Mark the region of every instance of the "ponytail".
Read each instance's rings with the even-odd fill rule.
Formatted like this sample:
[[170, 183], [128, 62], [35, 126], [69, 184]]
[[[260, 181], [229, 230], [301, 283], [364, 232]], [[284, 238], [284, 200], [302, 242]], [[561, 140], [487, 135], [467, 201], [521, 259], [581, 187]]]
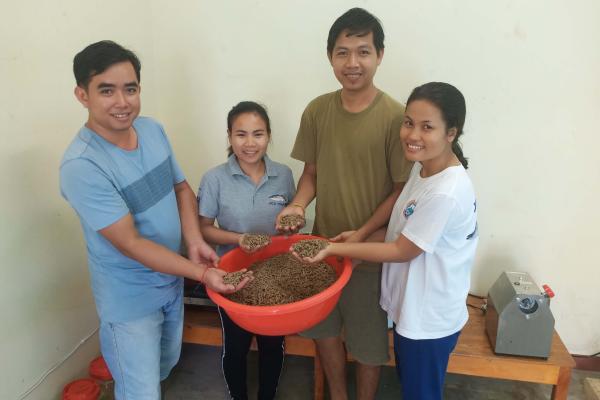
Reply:
[[461, 163], [464, 168], [468, 170], [468, 158], [467, 158], [463, 155], [463, 151], [461, 146], [459, 142], [458, 143], [458, 138], [455, 138], [453, 142], [452, 143], [452, 150]]

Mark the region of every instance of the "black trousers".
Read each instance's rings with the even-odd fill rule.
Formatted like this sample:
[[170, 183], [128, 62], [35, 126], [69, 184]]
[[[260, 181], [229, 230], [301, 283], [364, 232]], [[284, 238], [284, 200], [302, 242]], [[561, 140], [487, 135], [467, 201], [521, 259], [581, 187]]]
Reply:
[[[254, 334], [243, 329], [233, 322], [219, 306], [219, 312], [223, 330], [222, 368], [230, 396], [234, 400], [248, 400], [246, 381], [247, 377], [247, 356]], [[275, 396], [283, 364], [285, 351], [284, 346], [284, 336], [270, 336], [256, 335], [259, 355], [259, 381], [258, 400], [272, 400]]]

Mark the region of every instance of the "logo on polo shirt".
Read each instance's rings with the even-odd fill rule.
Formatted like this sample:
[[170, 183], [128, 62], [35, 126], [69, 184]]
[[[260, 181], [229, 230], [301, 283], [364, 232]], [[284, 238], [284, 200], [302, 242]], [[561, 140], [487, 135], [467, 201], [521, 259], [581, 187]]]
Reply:
[[415, 200], [411, 200], [404, 209], [403, 214], [405, 217], [406, 218], [410, 217], [413, 214], [416, 207], [416, 202]]
[[283, 195], [279, 194], [276, 194], [269, 197], [269, 204], [272, 205], [287, 206], [288, 202], [287, 198]]

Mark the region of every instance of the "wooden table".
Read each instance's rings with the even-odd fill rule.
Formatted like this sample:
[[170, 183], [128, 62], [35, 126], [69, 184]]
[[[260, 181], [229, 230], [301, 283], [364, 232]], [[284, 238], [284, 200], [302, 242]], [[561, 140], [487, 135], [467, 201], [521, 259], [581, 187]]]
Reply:
[[[469, 308], [470, 319], [462, 331], [455, 349], [450, 358], [447, 371], [457, 374], [540, 383], [553, 385], [552, 400], [566, 400], [571, 377], [571, 371], [575, 363], [557, 333], [554, 333], [550, 357], [546, 360], [526, 357], [495, 355], [492, 350], [485, 331], [485, 319], [481, 310]], [[185, 311], [184, 334], [184, 342], [216, 346], [221, 346], [221, 327], [218, 315], [214, 308], [187, 306]], [[314, 400], [324, 399], [325, 380], [323, 371], [318, 359], [313, 341], [296, 335], [286, 336], [286, 354], [314, 357]], [[390, 361], [387, 365], [394, 366], [392, 334], [390, 330]], [[254, 341], [252, 348], [257, 349]], [[353, 360], [349, 354], [348, 360]]]

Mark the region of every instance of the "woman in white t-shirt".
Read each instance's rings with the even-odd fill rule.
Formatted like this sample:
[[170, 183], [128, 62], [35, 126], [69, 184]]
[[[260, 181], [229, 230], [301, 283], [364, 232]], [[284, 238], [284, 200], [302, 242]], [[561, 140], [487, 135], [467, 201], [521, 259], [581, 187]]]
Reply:
[[[415, 162], [410, 178], [392, 209], [384, 243], [342, 243], [353, 232], [345, 232], [334, 238], [332, 243], [313, 258], [304, 259], [313, 263], [331, 255], [345, 256], [375, 262], [383, 262], [381, 295], [380, 304], [394, 322], [394, 342], [397, 371], [402, 385], [403, 399], [442, 399], [444, 379], [449, 356], [456, 344], [460, 331], [468, 319], [466, 299], [470, 285], [470, 273], [478, 240], [476, 201], [471, 181], [466, 172], [467, 162], [458, 141], [463, 132], [466, 110], [464, 97], [455, 87], [446, 83], [431, 82], [414, 89], [408, 99], [400, 136], [406, 158]], [[371, 235], [370, 242], [382, 241], [384, 231], [380, 230]], [[381, 226], [385, 223], [387, 215], [381, 215]]]

